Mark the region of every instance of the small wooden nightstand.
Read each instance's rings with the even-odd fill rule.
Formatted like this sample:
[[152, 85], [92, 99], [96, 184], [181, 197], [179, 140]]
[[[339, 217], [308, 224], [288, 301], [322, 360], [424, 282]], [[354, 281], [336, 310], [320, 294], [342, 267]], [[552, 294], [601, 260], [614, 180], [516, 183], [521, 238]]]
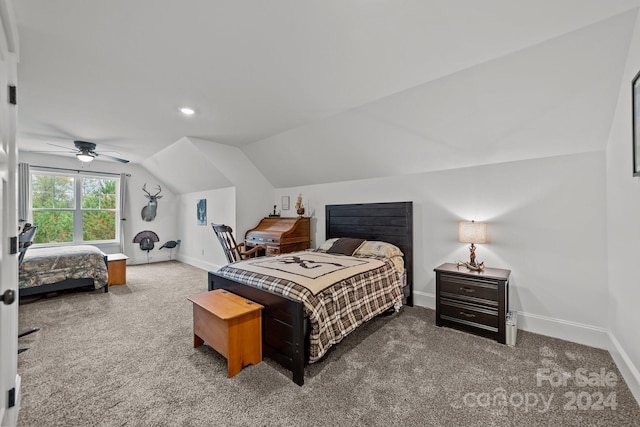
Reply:
[[446, 263], [434, 269], [436, 273], [436, 325], [452, 327], [495, 339], [502, 344], [506, 344], [506, 315], [508, 311], [508, 289], [510, 270], [491, 268], [486, 268], [482, 271], [473, 271], [464, 266], [460, 266], [450, 263]]
[[126, 284], [126, 261], [129, 257], [121, 253], [107, 255], [108, 277], [108, 286], [117, 285], [122, 285]]

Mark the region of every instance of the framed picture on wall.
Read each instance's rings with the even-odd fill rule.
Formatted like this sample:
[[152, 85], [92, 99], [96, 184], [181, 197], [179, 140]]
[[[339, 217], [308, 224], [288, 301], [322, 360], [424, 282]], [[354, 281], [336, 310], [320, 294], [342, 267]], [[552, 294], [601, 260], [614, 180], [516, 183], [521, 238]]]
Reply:
[[632, 112], [633, 134], [633, 176], [640, 176], [640, 78], [640, 72], [637, 73], [632, 82]]
[[289, 210], [290, 208], [290, 200], [289, 196], [282, 196], [281, 201], [281, 209], [284, 210]]
[[207, 223], [207, 212], [206, 199], [199, 199], [197, 203], [197, 225], [206, 225]]

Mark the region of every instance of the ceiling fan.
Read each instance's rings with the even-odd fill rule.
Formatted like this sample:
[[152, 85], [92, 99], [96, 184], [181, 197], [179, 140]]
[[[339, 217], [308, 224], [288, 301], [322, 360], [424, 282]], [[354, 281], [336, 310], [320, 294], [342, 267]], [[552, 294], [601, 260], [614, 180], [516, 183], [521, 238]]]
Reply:
[[[82, 162], [88, 163], [100, 156], [108, 159], [123, 163], [129, 163], [129, 160], [124, 159], [108, 155], [103, 152], [100, 153], [96, 152], [96, 143], [89, 142], [85, 141], [75, 140], [74, 143], [76, 149], [74, 150], [64, 146], [50, 143], [46, 144], [62, 148], [73, 154]], [[59, 151], [55, 151], [56, 153]]]

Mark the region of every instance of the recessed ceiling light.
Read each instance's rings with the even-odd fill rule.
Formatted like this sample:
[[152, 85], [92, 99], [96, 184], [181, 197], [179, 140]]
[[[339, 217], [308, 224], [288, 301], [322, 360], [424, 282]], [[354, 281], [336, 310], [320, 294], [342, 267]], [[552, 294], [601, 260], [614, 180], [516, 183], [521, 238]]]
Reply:
[[196, 112], [192, 109], [187, 107], [181, 107], [180, 110], [183, 114], [188, 115], [192, 115]]

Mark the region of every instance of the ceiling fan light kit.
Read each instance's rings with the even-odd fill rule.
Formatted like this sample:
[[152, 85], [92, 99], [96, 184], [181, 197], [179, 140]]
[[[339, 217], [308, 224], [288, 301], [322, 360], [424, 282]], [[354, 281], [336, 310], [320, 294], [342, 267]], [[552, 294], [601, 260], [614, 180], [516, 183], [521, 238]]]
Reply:
[[86, 163], [90, 162], [96, 157], [89, 152], [82, 152], [76, 154], [77, 159], [81, 161]]
[[75, 147], [80, 151], [76, 155], [77, 159], [85, 163], [91, 162], [95, 158], [97, 154], [95, 152], [96, 144], [91, 142], [81, 141], [76, 140], [74, 143]]
[[96, 143], [84, 141], [76, 140], [75, 139], [74, 144], [77, 150], [76, 156], [80, 161], [85, 162], [91, 162], [95, 158], [99, 156], [112, 160], [123, 163], [128, 163], [128, 160], [112, 156], [99, 153], [96, 152]]

